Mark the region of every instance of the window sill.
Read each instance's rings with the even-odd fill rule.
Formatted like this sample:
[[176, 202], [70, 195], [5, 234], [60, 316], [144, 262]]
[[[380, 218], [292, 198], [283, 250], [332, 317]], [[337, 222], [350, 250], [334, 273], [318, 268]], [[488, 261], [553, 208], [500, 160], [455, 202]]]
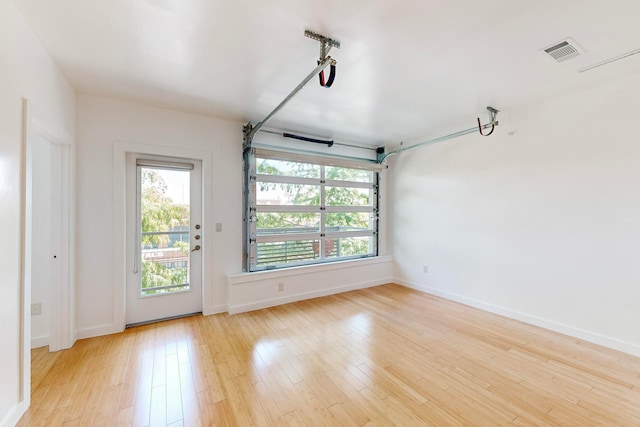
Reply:
[[276, 278], [304, 275], [335, 270], [360, 267], [369, 265], [380, 264], [391, 262], [393, 258], [389, 255], [369, 258], [341, 261], [303, 266], [292, 267], [273, 270], [269, 270], [254, 272], [245, 272], [237, 274], [228, 275], [229, 285], [233, 285], [244, 284]]

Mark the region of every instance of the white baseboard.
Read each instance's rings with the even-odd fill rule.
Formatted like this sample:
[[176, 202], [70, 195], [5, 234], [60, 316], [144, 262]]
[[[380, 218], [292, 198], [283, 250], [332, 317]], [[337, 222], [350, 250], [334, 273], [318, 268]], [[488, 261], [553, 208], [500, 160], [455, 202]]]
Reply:
[[426, 293], [454, 301], [476, 308], [530, 324], [573, 337], [596, 344], [616, 350], [636, 356], [640, 356], [640, 345], [609, 337], [596, 333], [534, 316], [529, 314], [516, 311], [459, 295], [432, 288], [419, 284], [400, 279], [395, 279], [394, 283]]
[[[100, 326], [82, 329], [77, 331], [77, 339], [83, 339], [119, 333], [124, 331], [123, 330], [114, 325], [103, 325]], [[229, 307], [225, 305], [210, 306], [212, 307], [203, 308], [203, 316], [205, 316], [227, 312]]]
[[[83, 339], [90, 338], [107, 335], [123, 332], [124, 330], [114, 325], [102, 325], [100, 326], [82, 329], [77, 331], [77, 339]], [[203, 309], [203, 316], [227, 312], [228, 306], [226, 305], [217, 305]]]
[[228, 306], [226, 305], [215, 305], [217, 306], [206, 307], [208, 308], [203, 308], [203, 316], [207, 316], [222, 313], [224, 313], [228, 311]]
[[32, 337], [31, 340], [31, 349], [47, 346], [50, 344], [50, 336], [43, 336], [41, 337]]
[[13, 427], [17, 424], [20, 419], [28, 409], [28, 401], [20, 401], [0, 422], [0, 427]]
[[393, 278], [388, 277], [379, 279], [330, 288], [290, 295], [258, 301], [246, 304], [241, 304], [233, 306], [229, 306], [228, 314], [236, 314], [261, 309], [280, 305], [309, 299], [336, 294], [349, 291], [377, 286], [389, 283], [393, 283]]
[[83, 329], [77, 331], [77, 339], [81, 339], [90, 338], [118, 333], [123, 332], [122, 329], [114, 325], [104, 325], [100, 326]]

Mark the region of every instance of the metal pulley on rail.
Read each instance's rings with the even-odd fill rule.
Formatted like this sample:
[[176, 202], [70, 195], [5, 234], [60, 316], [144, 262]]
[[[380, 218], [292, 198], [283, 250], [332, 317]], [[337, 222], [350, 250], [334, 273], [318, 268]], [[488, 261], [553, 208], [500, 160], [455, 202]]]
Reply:
[[320, 42], [320, 52], [319, 59], [317, 63], [319, 65], [327, 60], [328, 60], [330, 67], [330, 71], [328, 79], [325, 80], [324, 70], [321, 70], [318, 75], [319, 77], [319, 82], [322, 87], [330, 88], [334, 82], [336, 74], [336, 61], [328, 55], [332, 47], [340, 48], [340, 42], [311, 31], [307, 30], [305, 32], [305, 36]]
[[[403, 152], [419, 148], [466, 135], [477, 132], [479, 131], [480, 135], [485, 136], [491, 135], [499, 124], [497, 117], [499, 110], [489, 106], [486, 108], [490, 116], [490, 120], [487, 124], [482, 124], [480, 118], [477, 118], [478, 125], [474, 127], [450, 134], [405, 147], [399, 148], [390, 152], [385, 154], [384, 148], [378, 151], [377, 156], [377, 161], [381, 164], [388, 158]], [[484, 131], [488, 129], [491, 129], [486, 133]]]
[[[330, 59], [330, 72], [328, 80], [327, 79], [325, 83], [325, 79], [324, 70], [320, 71], [319, 76], [319, 81], [321, 86], [326, 88], [330, 88], [332, 85], [335, 79], [336, 71], [336, 61], [331, 58]], [[322, 61], [318, 61], [318, 66], [321, 62]]]

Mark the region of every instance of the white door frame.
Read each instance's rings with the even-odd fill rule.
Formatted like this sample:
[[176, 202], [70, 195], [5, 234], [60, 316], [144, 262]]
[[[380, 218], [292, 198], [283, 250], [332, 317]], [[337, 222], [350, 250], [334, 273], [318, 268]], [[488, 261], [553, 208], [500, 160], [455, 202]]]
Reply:
[[105, 330], [104, 333], [111, 333], [124, 331], [126, 323], [126, 289], [127, 275], [126, 267], [127, 247], [126, 212], [126, 158], [128, 153], [152, 156], [159, 156], [200, 160], [202, 164], [202, 221], [203, 241], [210, 243], [202, 247], [202, 300], [203, 314], [209, 304], [210, 292], [207, 283], [209, 278], [205, 264], [208, 247], [212, 247], [211, 243], [213, 236], [209, 226], [212, 222], [212, 212], [207, 207], [212, 191], [212, 153], [196, 150], [145, 144], [121, 142], [115, 142], [113, 156], [113, 234], [114, 238], [113, 269], [114, 273], [113, 294], [113, 326], [110, 331]]
[[[30, 113], [27, 102], [25, 105], [25, 134], [26, 148], [25, 169], [26, 177], [31, 176], [31, 148], [35, 137], [39, 137], [56, 146], [56, 154], [60, 156], [56, 163], [60, 169], [60, 245], [58, 257], [60, 265], [60, 281], [53, 281], [54, 285], [50, 291], [50, 307], [51, 311], [50, 324], [49, 350], [54, 351], [69, 348], [76, 342], [75, 311], [75, 296], [73, 262], [74, 251], [73, 208], [74, 203], [72, 181], [73, 176], [72, 165], [72, 149], [69, 137], [61, 137], [44, 125]], [[31, 190], [26, 187], [25, 234], [25, 253], [30, 255], [32, 240], [31, 229], [33, 214], [31, 210]], [[30, 256], [25, 256], [25, 271], [30, 272], [32, 265]], [[31, 275], [27, 273], [25, 279], [28, 290], [29, 298], [31, 291]], [[31, 301], [25, 308], [25, 315], [30, 315]]]
[[51, 292], [51, 297], [50, 352], [70, 347], [76, 342], [75, 309], [75, 279], [73, 270], [75, 250], [73, 230], [75, 197], [74, 189], [72, 185], [74, 176], [73, 160], [72, 137], [61, 132], [56, 132], [44, 125], [32, 114], [28, 99], [23, 98], [23, 142], [21, 188], [21, 226], [22, 230], [21, 257], [21, 308], [22, 314], [20, 335], [21, 339], [21, 380], [20, 401], [28, 407], [30, 402], [31, 386], [31, 297], [32, 286], [31, 279], [32, 260], [31, 256], [32, 244], [32, 222], [33, 218], [31, 189], [27, 185], [27, 178], [31, 176], [31, 148], [36, 135], [59, 147], [60, 159], [61, 185], [60, 193], [61, 199], [61, 227], [60, 256], [61, 280]]

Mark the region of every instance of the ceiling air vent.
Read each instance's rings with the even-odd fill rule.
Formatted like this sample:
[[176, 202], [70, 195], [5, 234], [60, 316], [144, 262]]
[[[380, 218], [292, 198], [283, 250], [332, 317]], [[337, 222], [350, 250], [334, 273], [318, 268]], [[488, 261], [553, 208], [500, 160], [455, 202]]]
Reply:
[[543, 50], [557, 61], [561, 62], [565, 61], [580, 55], [582, 51], [574, 40], [570, 38], [568, 38], [561, 42], [555, 44]]

